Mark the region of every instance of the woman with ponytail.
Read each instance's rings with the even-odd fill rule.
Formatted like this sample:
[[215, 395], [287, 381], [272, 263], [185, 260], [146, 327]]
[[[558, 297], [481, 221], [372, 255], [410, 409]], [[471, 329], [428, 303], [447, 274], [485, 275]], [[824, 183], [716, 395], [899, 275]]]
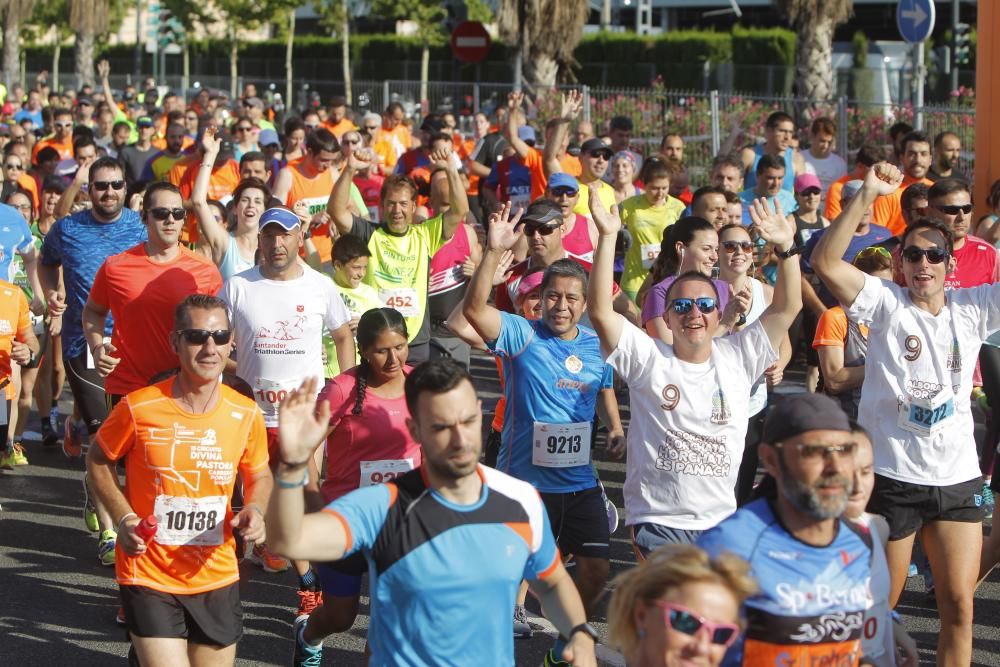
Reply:
[[[330, 430], [326, 444], [327, 468], [321, 491], [326, 504], [354, 490], [387, 481], [421, 464], [421, 449], [409, 434], [405, 423], [409, 415], [404, 394], [404, 383], [410, 369], [406, 364], [408, 353], [408, 333], [404, 318], [393, 308], [376, 308], [363, 313], [359, 319], [356, 336], [361, 359], [358, 365], [331, 380], [320, 395], [320, 400], [328, 401], [331, 409]], [[323, 588], [322, 602], [305, 620], [296, 623], [297, 643], [318, 646], [328, 634], [345, 632], [351, 628], [358, 613], [362, 574], [368, 569], [361, 553], [340, 561], [315, 565]]]

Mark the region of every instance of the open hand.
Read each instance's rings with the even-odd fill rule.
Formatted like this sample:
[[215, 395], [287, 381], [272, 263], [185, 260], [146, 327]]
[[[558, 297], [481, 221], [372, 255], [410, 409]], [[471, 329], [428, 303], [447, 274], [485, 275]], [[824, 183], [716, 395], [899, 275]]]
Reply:
[[767, 198], [757, 198], [749, 208], [749, 213], [754, 227], [760, 237], [780, 250], [786, 250], [793, 242], [795, 230], [794, 224], [790, 224], [782, 210], [780, 202], [775, 199], [773, 209]]
[[488, 248], [504, 251], [511, 250], [523, 234], [523, 229], [518, 229], [518, 224], [523, 213], [522, 209], [518, 209], [511, 220], [512, 204], [508, 201], [496, 212], [490, 215], [488, 237]]
[[582, 95], [579, 90], [573, 89], [561, 94], [561, 118], [569, 120], [574, 120], [579, 117], [582, 109], [583, 100]]
[[292, 391], [279, 405], [279, 445], [281, 462], [293, 467], [305, 466], [315, 451], [323, 442], [330, 428], [330, 407], [328, 401], [321, 401], [317, 410], [317, 399], [318, 381], [314, 376], [305, 380], [299, 388]]

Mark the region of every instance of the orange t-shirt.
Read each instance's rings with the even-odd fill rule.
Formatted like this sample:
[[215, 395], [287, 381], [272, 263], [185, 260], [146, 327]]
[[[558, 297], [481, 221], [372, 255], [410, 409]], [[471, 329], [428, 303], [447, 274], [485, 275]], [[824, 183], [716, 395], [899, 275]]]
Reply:
[[71, 137], [62, 143], [58, 142], [54, 136], [51, 136], [36, 142], [32, 150], [32, 163], [37, 166], [37, 155], [44, 147], [51, 147], [59, 152], [60, 160], [68, 160], [73, 158], [73, 146]]
[[206, 414], [189, 414], [171, 397], [175, 378], [129, 393], [112, 411], [97, 434], [97, 443], [111, 460], [125, 459], [126, 479], [124, 492], [134, 512], [142, 518], [155, 513], [160, 527], [144, 554], [136, 557], [127, 556], [119, 544], [116, 550], [116, 577], [120, 585], [143, 586], [169, 594], [193, 595], [238, 583], [239, 573], [235, 542], [229, 523], [232, 517], [230, 501], [238, 472], [244, 480], [268, 468], [267, 437], [262, 414], [253, 401], [220, 383], [218, 403]]
[[544, 160], [542, 152], [530, 146], [528, 155], [523, 161], [531, 175], [531, 202], [544, 196], [547, 185], [547, 178], [544, 169]]
[[17, 182], [19, 186], [29, 193], [30, 193], [35, 211], [38, 212], [40, 207], [40, 196], [38, 183], [35, 178], [26, 172], [23, 172], [18, 178]]
[[[310, 216], [326, 210], [328, 201], [335, 183], [335, 179], [332, 171], [326, 170], [311, 178], [301, 172], [301, 164], [288, 166], [292, 179], [292, 184], [286, 197], [285, 205], [290, 209], [299, 201], [305, 202]], [[311, 236], [313, 243], [322, 262], [330, 262], [332, 257], [332, 247], [333, 243], [328, 226], [313, 231]]]
[[[230, 160], [221, 166], [213, 169], [208, 188], [207, 199], [225, 202], [230, 198], [240, 182], [239, 167], [235, 160]], [[189, 201], [192, 196], [194, 183], [200, 169], [200, 161], [196, 161], [187, 167], [178, 186], [185, 201]], [[188, 214], [186, 228], [187, 241], [194, 243], [200, 238], [194, 214]]]
[[381, 165], [385, 173], [390, 173], [401, 155], [411, 147], [412, 139], [411, 133], [405, 125], [402, 124], [391, 130], [382, 127], [376, 134], [371, 149], [379, 156], [383, 158]]
[[[813, 349], [826, 346], [843, 348], [848, 334], [848, 319], [842, 307], [838, 305], [825, 311], [819, 318], [814, 339], [812, 343]], [[866, 339], [868, 334], [868, 326], [859, 323], [859, 328]]]
[[824, 216], [828, 219], [832, 221], [836, 219], [842, 211], [841, 202], [841, 196], [844, 185], [849, 181], [856, 178], [852, 172], [843, 176], [831, 184], [825, 198], [825, 205]]
[[90, 294], [90, 300], [109, 309], [114, 319], [112, 342], [121, 361], [105, 381], [105, 390], [108, 394], [123, 395], [148, 385], [156, 374], [178, 367], [178, 359], [170, 344], [169, 335], [174, 326], [174, 314], [177, 304], [192, 293], [215, 295], [222, 287], [222, 276], [211, 260], [182, 246], [177, 257], [169, 263], [157, 263], [150, 260], [141, 244], [105, 260], [96, 274]]
[[582, 166], [578, 157], [571, 155], [567, 153], [560, 161], [560, 166], [563, 172], [578, 178], [582, 175]]
[[13, 346], [13, 341], [17, 332], [31, 327], [29, 307], [24, 293], [15, 285], [6, 281], [0, 280], [0, 380], [8, 381], [5, 387], [5, 397], [10, 400], [16, 399], [13, 383], [9, 381], [11, 377], [11, 354]]
[[918, 182], [923, 183], [929, 187], [933, 185], [933, 181], [925, 178], [921, 179], [915, 179], [905, 176], [900, 186], [893, 194], [878, 197], [873, 206], [873, 223], [887, 227], [894, 236], [900, 236], [905, 230], [905, 221], [902, 214], [901, 197], [904, 190], [909, 186]]
[[185, 155], [172, 165], [167, 174], [167, 181], [179, 188], [185, 174], [190, 167], [201, 160], [202, 156], [198, 152]]
[[328, 120], [321, 125], [326, 129], [329, 130], [339, 141], [346, 132], [356, 129], [356, 125], [349, 119], [345, 117], [335, 125]]

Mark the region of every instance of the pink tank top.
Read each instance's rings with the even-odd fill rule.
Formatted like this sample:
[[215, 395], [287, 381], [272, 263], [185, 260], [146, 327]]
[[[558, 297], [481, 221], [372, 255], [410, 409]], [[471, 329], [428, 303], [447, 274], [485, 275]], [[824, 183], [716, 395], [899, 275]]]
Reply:
[[469, 258], [471, 250], [467, 233], [464, 225], [459, 225], [452, 236], [431, 258], [429, 269], [429, 280], [428, 295], [433, 296], [454, 289], [466, 281], [461, 269], [462, 264]]
[[564, 249], [571, 254], [576, 255], [592, 262], [593, 260], [594, 247], [589, 232], [587, 219], [580, 214], [576, 214], [576, 221], [571, 231], [563, 237], [562, 241]]

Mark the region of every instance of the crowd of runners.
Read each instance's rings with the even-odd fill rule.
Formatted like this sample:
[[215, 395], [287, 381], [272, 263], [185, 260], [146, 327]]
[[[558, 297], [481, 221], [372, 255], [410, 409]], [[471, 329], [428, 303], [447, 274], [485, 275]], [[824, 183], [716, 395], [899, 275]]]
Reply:
[[[513, 91], [494, 116], [433, 113], [411, 118], [398, 102], [379, 113], [354, 114], [342, 99], [278, 118], [250, 85], [234, 101], [202, 91], [191, 100], [150, 86], [113, 92], [102, 61], [99, 86], [64, 96], [40, 81], [29, 91], [13, 89], [3, 109], [0, 252], [0, 356], [4, 475], [14, 475], [39, 450], [59, 447], [82, 469], [84, 517], [99, 563], [115, 569], [133, 665], [232, 665], [242, 628], [238, 562], [247, 557], [271, 574], [293, 569], [299, 583], [288, 647], [293, 665], [321, 665], [324, 638], [352, 629], [366, 582], [370, 608], [368, 665], [514, 664], [514, 637], [532, 634], [524, 606], [530, 593], [559, 632], [544, 665], [595, 665], [598, 641], [620, 652], [628, 665], [918, 665], [916, 648], [894, 610], [911, 569], [923, 570], [939, 612], [938, 665], [971, 663], [974, 590], [1000, 558], [1000, 539], [983, 542], [982, 521], [992, 512], [998, 419], [976, 445], [973, 417], [1000, 403], [1000, 226], [994, 213], [976, 221], [957, 134], [930, 136], [898, 122], [882, 145], [864, 145], [848, 160], [831, 152], [837, 127], [825, 117], [801, 128], [783, 111], [768, 115], [763, 143], [727, 146], [705, 173], [684, 164], [684, 136], [668, 132], [654, 152], [633, 146], [631, 118], [582, 121], [580, 94], [563, 93], [558, 116], [538, 125], [529, 99]], [[620, 521], [593, 464], [596, 443], [625, 463], [624, 521], [637, 563], [609, 582], [611, 539]], [[504, 394], [488, 426], [468, 369], [473, 354], [493, 356]], [[805, 368], [807, 391], [771, 397], [790, 363]], [[610, 589], [607, 636], [590, 626]], [[57, 403], [68, 381], [73, 411], [60, 417]], [[41, 425], [37, 440], [25, 437], [32, 410]], [[1000, 210], [1000, 182], [987, 201]]]

